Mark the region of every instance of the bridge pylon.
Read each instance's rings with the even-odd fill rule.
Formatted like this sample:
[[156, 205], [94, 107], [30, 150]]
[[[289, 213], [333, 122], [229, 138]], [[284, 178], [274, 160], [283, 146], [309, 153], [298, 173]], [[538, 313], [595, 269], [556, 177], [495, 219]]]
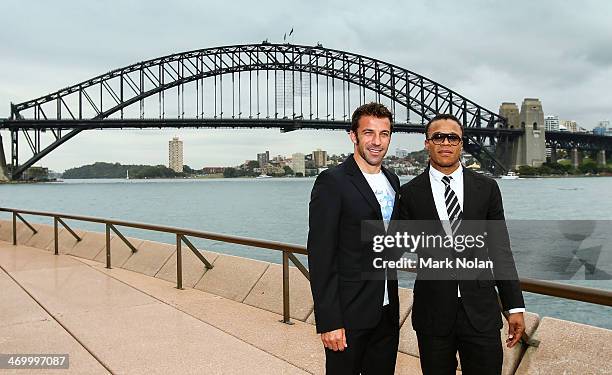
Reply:
[[502, 103], [500, 110], [500, 115], [508, 119], [508, 127], [522, 129], [525, 131], [519, 137], [509, 138], [499, 143], [496, 151], [500, 159], [511, 169], [517, 169], [521, 166], [525, 166], [540, 167], [546, 160], [546, 148], [544, 118], [544, 114], [540, 100], [535, 98], [525, 98], [522, 103], [520, 113], [515, 103]]
[[597, 153], [597, 165], [601, 167], [605, 167], [607, 165], [606, 152], [605, 150], [599, 150]]
[[8, 176], [7, 169], [6, 161], [4, 152], [2, 139], [2, 135], [0, 133], [0, 181], [7, 181], [9, 180]]

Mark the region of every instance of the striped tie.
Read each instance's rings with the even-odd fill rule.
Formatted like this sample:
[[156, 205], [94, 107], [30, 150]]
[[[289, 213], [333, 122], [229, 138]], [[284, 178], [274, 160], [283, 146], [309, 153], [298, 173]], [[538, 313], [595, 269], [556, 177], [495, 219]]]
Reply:
[[452, 177], [448, 176], [444, 176], [442, 180], [445, 186], [445, 201], [452, 233], [454, 235], [461, 222], [462, 213], [458, 198], [453, 190], [451, 189], [450, 184]]

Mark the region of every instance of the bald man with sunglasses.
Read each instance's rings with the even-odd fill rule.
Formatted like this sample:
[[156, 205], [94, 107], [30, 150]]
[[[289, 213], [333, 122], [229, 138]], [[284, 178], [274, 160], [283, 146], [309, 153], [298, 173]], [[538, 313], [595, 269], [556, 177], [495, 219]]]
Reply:
[[512, 274], [511, 278], [500, 279], [496, 269], [501, 271], [501, 266], [493, 269], [496, 278], [461, 280], [451, 271], [448, 278], [440, 280], [420, 279], [420, 269], [414, 287], [414, 302], [412, 310], [412, 323], [417, 335], [422, 370], [424, 375], [439, 374], [455, 374], [457, 366], [456, 355], [459, 351], [463, 374], [501, 374], [503, 355], [500, 333], [502, 322], [495, 286], [497, 287], [504, 310], [509, 312], [509, 329], [506, 345], [511, 348], [520, 340], [525, 328], [523, 316], [524, 302], [509, 244], [500, 190], [495, 181], [463, 167], [460, 162], [463, 140], [463, 127], [455, 116], [448, 114], [436, 115], [427, 125], [425, 146], [429, 154], [429, 168], [400, 188], [400, 219], [439, 222], [446, 233], [456, 233], [471, 221], [495, 222], [503, 224], [499, 237], [503, 241], [489, 241], [487, 251], [492, 259], [510, 260], [504, 263], [504, 275]]

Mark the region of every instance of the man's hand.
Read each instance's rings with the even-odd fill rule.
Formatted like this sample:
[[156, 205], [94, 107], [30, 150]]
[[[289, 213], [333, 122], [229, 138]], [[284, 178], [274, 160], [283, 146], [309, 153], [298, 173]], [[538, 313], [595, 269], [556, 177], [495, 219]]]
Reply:
[[341, 328], [332, 331], [326, 332], [321, 334], [321, 339], [324, 345], [324, 347], [330, 349], [334, 351], [343, 351], [348, 346], [346, 342], [345, 329]]
[[508, 327], [509, 325], [508, 334], [508, 338], [506, 341], [507, 347], [510, 348], [514, 347], [519, 341], [523, 334], [525, 330], [525, 324], [523, 314], [522, 312], [517, 313], [509, 314], [508, 319]]

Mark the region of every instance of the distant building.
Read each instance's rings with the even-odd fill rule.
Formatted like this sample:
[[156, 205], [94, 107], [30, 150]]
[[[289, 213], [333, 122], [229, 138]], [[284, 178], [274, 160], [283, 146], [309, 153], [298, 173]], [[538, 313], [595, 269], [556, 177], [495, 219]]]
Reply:
[[466, 167], [472, 170], [479, 170], [481, 169], [481, 165], [475, 160], [472, 160], [474, 161], [470, 164]]
[[32, 166], [24, 171], [22, 178], [23, 180], [32, 181], [44, 181], [49, 179], [49, 172], [48, 168], [44, 167]]
[[203, 166], [202, 171], [204, 174], [217, 174], [222, 173], [225, 171], [225, 167], [204, 167]]
[[603, 121], [599, 121], [598, 126], [593, 129], [593, 134], [598, 135], [608, 135], [607, 133], [611, 131], [612, 131], [612, 129], [610, 129], [610, 121], [605, 120]]
[[264, 153], [258, 153], [257, 156], [257, 160], [259, 164], [260, 168], [263, 168], [269, 164], [270, 160], [270, 155], [269, 151], [265, 151]]
[[323, 150], [319, 149], [318, 149], [312, 152], [315, 168], [321, 168], [326, 167], [327, 163], [327, 152]]
[[285, 172], [283, 168], [277, 165], [269, 164], [266, 167], [260, 168], [259, 167], [261, 175], [262, 174], [275, 176], [284, 175]]
[[396, 148], [396, 151], [395, 156], [399, 158], [404, 158], [408, 156], [409, 152], [407, 149]]
[[578, 130], [578, 126], [576, 121], [569, 120], [565, 120], [561, 122], [560, 127], [561, 125], [569, 132], [577, 132]]
[[560, 124], [559, 119], [557, 115], [548, 115], [547, 117], [546, 115], [544, 119], [545, 123], [545, 131], [559, 131], [559, 126]]
[[183, 172], [183, 143], [178, 137], [174, 137], [169, 143], [169, 168], [173, 170], [178, 173]]
[[292, 162], [291, 167], [295, 175], [296, 174], [301, 173], [303, 177], [304, 175], [305, 177], [305, 155], [301, 153], [296, 153], [292, 154]]

